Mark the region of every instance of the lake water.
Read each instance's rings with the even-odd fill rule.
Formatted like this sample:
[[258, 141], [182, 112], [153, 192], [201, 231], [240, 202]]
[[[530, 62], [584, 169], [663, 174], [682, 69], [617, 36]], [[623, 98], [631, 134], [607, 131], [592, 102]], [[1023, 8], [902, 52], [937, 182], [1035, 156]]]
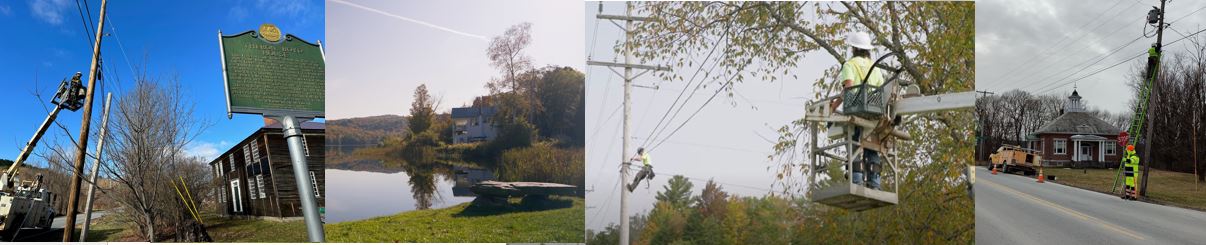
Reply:
[[360, 160], [358, 161], [330, 164], [326, 170], [326, 215], [329, 223], [361, 220], [415, 210], [444, 208], [472, 201], [475, 196], [467, 189], [475, 182], [493, 179], [493, 173], [488, 170], [434, 163], [430, 164], [408, 164], [403, 161]]

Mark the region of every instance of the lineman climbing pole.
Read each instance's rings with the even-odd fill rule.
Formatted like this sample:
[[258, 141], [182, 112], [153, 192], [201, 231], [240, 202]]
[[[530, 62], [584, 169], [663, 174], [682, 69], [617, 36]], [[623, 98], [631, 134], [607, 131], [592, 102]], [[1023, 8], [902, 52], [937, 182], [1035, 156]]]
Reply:
[[[619, 184], [624, 184], [628, 178], [630, 163], [626, 160], [629, 156], [630, 140], [631, 90], [633, 86], [632, 81], [636, 78], [650, 71], [670, 71], [665, 67], [629, 63], [633, 57], [633, 42], [634, 22], [649, 20], [645, 17], [632, 16], [633, 6], [631, 2], [625, 2], [626, 8], [625, 15], [621, 16], [603, 14], [601, 3], [596, 18], [610, 21], [625, 32], [625, 40], [622, 50], [624, 57], [623, 63], [606, 62], [587, 60], [588, 65], [602, 66], [607, 67], [618, 75], [622, 76], [624, 82], [623, 123], [621, 159], [621, 173]], [[628, 191], [621, 190], [621, 197], [620, 245], [629, 245], [629, 219], [627, 203]], [[633, 69], [643, 69], [641, 73], [633, 75]], [[616, 71], [616, 68], [623, 68], [623, 72]], [[623, 25], [616, 21], [624, 21]]]
[[[1143, 172], [1139, 182], [1138, 196], [1146, 196], [1146, 189], [1148, 181], [1148, 174], [1152, 160], [1151, 147], [1151, 141], [1141, 141], [1152, 137], [1143, 137], [1142, 133], [1145, 129], [1150, 135], [1154, 126], [1154, 122], [1145, 122], [1146, 118], [1150, 118], [1152, 113], [1147, 107], [1155, 100], [1151, 90], [1158, 89], [1156, 82], [1159, 76], [1159, 68], [1162, 51], [1162, 34], [1165, 27], [1164, 17], [1166, 0], [1161, 0], [1161, 6], [1149, 12], [1147, 20], [1148, 24], [1156, 24], [1156, 41], [1149, 50], [1149, 57], [1147, 71], [1147, 81], [1140, 87], [1139, 96], [1139, 103], [1132, 117], [1130, 127], [1127, 132], [1130, 137], [1128, 144], [1134, 145], [1140, 142], [1145, 142], [1142, 157]], [[1126, 159], [1124, 158], [1119, 165], [1111, 191], [1116, 191], [1121, 178], [1122, 170], [1125, 166]]]
[[83, 167], [87, 154], [87, 149], [91, 117], [91, 113], [94, 91], [94, 87], [97, 77], [99, 66], [99, 59], [101, 43], [106, 14], [106, 10], [107, 0], [102, 0], [99, 17], [98, 26], [96, 30], [95, 43], [93, 47], [93, 53], [82, 115], [82, 120], [77, 149], [77, 153], [71, 173], [73, 177], [71, 179], [63, 233], [63, 242], [73, 242], [75, 233], [76, 215], [79, 202], [79, 192], [83, 176]]

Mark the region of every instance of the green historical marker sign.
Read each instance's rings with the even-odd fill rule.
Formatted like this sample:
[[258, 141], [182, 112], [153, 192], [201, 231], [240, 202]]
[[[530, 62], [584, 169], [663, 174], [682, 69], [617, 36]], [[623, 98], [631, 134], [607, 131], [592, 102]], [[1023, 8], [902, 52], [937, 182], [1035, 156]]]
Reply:
[[248, 31], [235, 35], [223, 36], [219, 30], [219, 38], [225, 82], [228, 116], [232, 113], [260, 114], [268, 116], [324, 117], [325, 99], [325, 59], [320, 43], [313, 44], [291, 35], [282, 35], [279, 29], [271, 24], [263, 24], [258, 31]]

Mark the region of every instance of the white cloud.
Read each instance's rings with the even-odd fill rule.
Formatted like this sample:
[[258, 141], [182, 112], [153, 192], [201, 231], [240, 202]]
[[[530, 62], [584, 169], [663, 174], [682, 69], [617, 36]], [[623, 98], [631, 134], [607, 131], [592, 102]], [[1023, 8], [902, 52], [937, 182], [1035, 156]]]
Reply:
[[193, 157], [199, 157], [207, 161], [210, 160], [216, 159], [223, 151], [229, 143], [225, 141], [222, 141], [217, 144], [209, 142], [198, 141], [186, 146], [185, 151], [186, 155]]
[[341, 4], [380, 14], [397, 19], [421, 25], [459, 35], [477, 39], [484, 41], [490, 41], [487, 37], [480, 35], [464, 32], [450, 28], [415, 19], [410, 18], [390, 13], [380, 10], [340, 0], [329, 0], [332, 2]]
[[30, 5], [33, 16], [52, 25], [58, 25], [64, 22], [64, 13], [70, 5], [69, 0], [34, 0]]
[[295, 17], [306, 13], [311, 10], [310, 1], [284, 0], [256, 0], [256, 7], [265, 10], [274, 15], [283, 15], [291, 17]]

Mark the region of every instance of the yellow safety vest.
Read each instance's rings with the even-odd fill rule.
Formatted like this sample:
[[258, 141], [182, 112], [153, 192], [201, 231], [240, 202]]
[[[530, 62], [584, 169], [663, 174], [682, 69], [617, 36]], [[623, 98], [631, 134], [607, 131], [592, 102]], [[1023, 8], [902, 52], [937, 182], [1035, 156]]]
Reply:
[[646, 166], [651, 166], [651, 158], [648, 153], [644, 153], [641, 157], [642, 163]]
[[854, 57], [850, 59], [842, 66], [839, 77], [840, 81], [851, 80], [853, 81], [852, 85], [857, 86], [863, 83], [863, 78], [867, 76], [867, 71], [870, 70], [871, 74], [866, 82], [870, 86], [878, 87], [883, 85], [884, 79], [880, 69], [872, 67], [873, 63], [871, 60], [865, 57]]

